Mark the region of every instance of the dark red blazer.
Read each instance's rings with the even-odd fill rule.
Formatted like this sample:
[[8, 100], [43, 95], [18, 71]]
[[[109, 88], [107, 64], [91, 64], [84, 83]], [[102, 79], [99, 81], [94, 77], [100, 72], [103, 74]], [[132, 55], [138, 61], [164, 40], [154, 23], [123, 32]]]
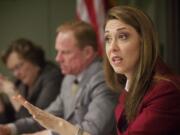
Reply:
[[126, 129], [125, 127], [125, 131], [122, 131], [124, 124], [123, 116], [124, 108], [124, 104], [127, 93], [126, 91], [123, 91], [119, 99], [119, 103], [116, 108], [115, 113], [117, 124], [117, 129], [118, 135], [180, 135], [180, 92], [177, 88], [173, 83], [169, 81], [162, 80], [160, 81], [155, 83], [149, 88], [148, 92], [143, 99], [138, 112], [137, 116], [132, 122], [128, 123]]

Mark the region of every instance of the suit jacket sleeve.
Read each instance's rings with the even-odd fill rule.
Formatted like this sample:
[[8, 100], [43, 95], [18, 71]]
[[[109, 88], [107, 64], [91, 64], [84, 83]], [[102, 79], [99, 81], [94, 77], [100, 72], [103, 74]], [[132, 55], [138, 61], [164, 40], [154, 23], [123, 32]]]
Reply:
[[[36, 98], [36, 102], [32, 104], [42, 109], [44, 109], [48, 107], [52, 101], [56, 99], [57, 96], [60, 92], [60, 87], [62, 80], [63, 76], [60, 74], [59, 70], [55, 69], [53, 70], [52, 68], [51, 72], [47, 72], [47, 73], [41, 75], [38, 81], [39, 84], [40, 85], [36, 87], [38, 93], [39, 92], [40, 92]], [[16, 120], [15, 125], [19, 134], [23, 133], [34, 132], [39, 130], [43, 128], [38, 124], [30, 117], [26, 117], [24, 118], [23, 118]], [[34, 94], [36, 97], [36, 92]], [[33, 100], [33, 95], [31, 100]], [[39, 90], [41, 91], [38, 91]]]
[[63, 77], [61, 76], [60, 78], [59, 74], [56, 73], [57, 75], [50, 74], [50, 75], [42, 77], [44, 78], [42, 82], [41, 81], [42, 85], [41, 92], [39, 96], [38, 97], [37, 101], [36, 101], [35, 105], [42, 109], [43, 109], [47, 108], [50, 104], [51, 102], [55, 100], [60, 91], [60, 85]]
[[87, 95], [91, 96], [90, 97], [90, 103], [89, 103], [87, 111], [83, 118], [82, 122], [80, 124], [83, 129], [87, 131], [93, 135], [111, 135], [109, 134], [113, 132], [113, 127], [115, 127], [114, 115], [114, 108], [117, 102], [117, 94], [113, 93], [112, 92], [107, 86], [103, 78], [103, 74], [99, 73], [99, 76], [97, 73], [96, 78], [92, 78], [89, 84], [93, 84], [86, 87], [90, 87], [92, 91], [92, 93]]

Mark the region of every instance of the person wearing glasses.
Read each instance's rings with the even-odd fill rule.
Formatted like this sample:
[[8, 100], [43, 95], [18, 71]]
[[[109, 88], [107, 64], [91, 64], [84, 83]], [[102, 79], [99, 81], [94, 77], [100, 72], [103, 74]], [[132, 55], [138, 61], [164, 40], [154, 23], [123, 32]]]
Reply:
[[30, 40], [24, 38], [20, 38], [10, 43], [8, 48], [3, 54], [2, 52], [1, 59], [2, 61], [12, 74], [14, 78], [14, 81], [12, 81], [6, 77], [5, 78], [2, 74], [0, 77], [0, 89], [7, 94], [12, 102], [12, 103], [16, 110], [16, 124], [22, 117], [23, 119], [30, 116], [26, 109], [12, 101], [12, 96], [16, 94], [20, 94], [28, 100], [32, 104], [37, 106], [42, 109], [46, 108], [56, 97], [59, 94], [60, 90], [59, 90], [63, 76], [60, 70], [57, 65], [56, 65], [52, 62], [46, 60], [44, 52], [40, 47]]

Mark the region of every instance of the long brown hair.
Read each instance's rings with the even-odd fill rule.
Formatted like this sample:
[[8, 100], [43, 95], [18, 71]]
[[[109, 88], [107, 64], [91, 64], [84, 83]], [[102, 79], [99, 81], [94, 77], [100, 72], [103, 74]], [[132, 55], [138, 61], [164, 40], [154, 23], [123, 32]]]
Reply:
[[[141, 39], [139, 63], [138, 64], [135, 73], [133, 74], [132, 83], [131, 82], [130, 87], [126, 100], [125, 109], [125, 113], [128, 121], [131, 121], [136, 116], [138, 109], [139, 105], [141, 101], [148, 89], [149, 85], [151, 82], [155, 65], [158, 55], [158, 44], [157, 35], [152, 22], [151, 20], [145, 13], [138, 9], [133, 7], [123, 6], [118, 6], [111, 9], [110, 9], [107, 15], [105, 25], [106, 25], [108, 21], [114, 19], [122, 21], [127, 24], [131, 26], [136, 30], [139, 35]], [[106, 57], [108, 56], [105, 56], [105, 63], [104, 65], [106, 77], [108, 83], [111, 87], [112, 88], [116, 89], [120, 86], [124, 87], [123, 86], [125, 81], [125, 76], [120, 74], [115, 73]]]

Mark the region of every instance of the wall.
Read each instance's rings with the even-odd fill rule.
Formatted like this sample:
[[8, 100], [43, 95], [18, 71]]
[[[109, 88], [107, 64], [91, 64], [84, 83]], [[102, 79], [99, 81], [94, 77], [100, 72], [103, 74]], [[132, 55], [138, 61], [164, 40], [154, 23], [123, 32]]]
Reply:
[[[13, 40], [20, 37], [24, 37], [32, 40], [42, 46], [46, 51], [47, 57], [50, 59], [54, 59], [55, 53], [54, 47], [54, 43], [56, 31], [57, 26], [66, 20], [69, 20], [75, 17], [75, 0], [20, 0], [0, 0], [0, 51], [2, 51], [7, 48], [8, 44]], [[6, 71], [1, 62], [0, 65], [0, 73], [4, 72]]]
[[[55, 55], [54, 44], [55, 37], [55, 33], [57, 26], [66, 20], [70, 20], [75, 17], [75, 8], [76, 0], [0, 0], [0, 51], [6, 48], [10, 41], [20, 37], [23, 37], [31, 39], [40, 45], [44, 48], [49, 59], [54, 59]], [[142, 1], [138, 0], [117, 0], [118, 4], [125, 5], [123, 4], [130, 5], [134, 5], [142, 9], [149, 14], [152, 19], [159, 34], [161, 55], [167, 61], [171, 67], [176, 67], [176, 70], [179, 71], [179, 68], [175, 66], [177, 62], [174, 64], [173, 58], [168, 55], [172, 55], [171, 54], [168, 48], [175, 49], [170, 47], [170, 42], [168, 46], [168, 39], [167, 26], [168, 28], [167, 19], [167, 0], [146, 0]], [[0, 64], [0, 73], [6, 71], [1, 62]], [[176, 52], [180, 50], [177, 48]]]

